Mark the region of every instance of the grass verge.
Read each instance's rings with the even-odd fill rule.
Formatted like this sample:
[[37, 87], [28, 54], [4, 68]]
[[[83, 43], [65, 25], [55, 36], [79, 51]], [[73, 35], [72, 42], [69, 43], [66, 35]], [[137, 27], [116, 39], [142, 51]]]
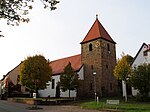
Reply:
[[122, 112], [150, 112], [150, 103], [135, 102], [131, 101], [127, 102], [128, 103], [121, 101], [119, 105], [114, 105], [106, 104], [106, 101], [104, 100], [102, 101], [101, 101], [98, 103], [97, 103], [94, 101], [92, 101], [81, 103], [81, 107], [83, 108], [90, 109], [105, 110], [110, 110], [112, 112], [119, 112], [117, 111]]

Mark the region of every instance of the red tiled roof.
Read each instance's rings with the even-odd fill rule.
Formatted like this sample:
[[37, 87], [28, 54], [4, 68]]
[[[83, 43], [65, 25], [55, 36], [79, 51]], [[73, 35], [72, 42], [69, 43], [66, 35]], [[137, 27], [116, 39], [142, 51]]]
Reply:
[[64, 69], [68, 64], [70, 61], [72, 68], [75, 70], [73, 71], [78, 71], [81, 67], [82, 66], [81, 59], [81, 54], [77, 54], [79, 55], [75, 55], [70, 57], [60, 59], [53, 61], [51, 61], [49, 65], [53, 68], [52, 69], [53, 75], [59, 74], [64, 72]]
[[97, 18], [89, 31], [81, 43], [82, 44], [90, 41], [95, 39], [100, 38], [107, 40], [113, 43], [116, 43], [114, 41], [110, 36], [102, 25]]

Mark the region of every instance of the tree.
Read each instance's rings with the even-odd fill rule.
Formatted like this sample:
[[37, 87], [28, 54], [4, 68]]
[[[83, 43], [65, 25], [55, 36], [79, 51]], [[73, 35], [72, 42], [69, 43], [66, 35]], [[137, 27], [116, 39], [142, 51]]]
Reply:
[[64, 73], [60, 75], [60, 87], [62, 90], [64, 92], [68, 90], [69, 90], [69, 99], [70, 97], [70, 90], [74, 90], [77, 89], [78, 85], [78, 78], [79, 80], [78, 76], [74, 71], [72, 67], [70, 61], [69, 63], [64, 69]]
[[[0, 34], [0, 37], [4, 37], [4, 35]], [[1, 30], [0, 33], [2, 32]]]
[[150, 89], [150, 64], [142, 64], [144, 65], [139, 65], [139, 66], [134, 68], [132, 74], [130, 76], [130, 82], [132, 86], [136, 89], [138, 89], [140, 93], [142, 96], [141, 95], [141, 100], [148, 100]]
[[[34, 0], [0, 0], [0, 19], [2, 18], [7, 20], [7, 24], [10, 25], [20, 25], [18, 24], [22, 21], [23, 22], [29, 22], [29, 18], [25, 17], [25, 15], [29, 14], [29, 10], [31, 10], [32, 9]], [[43, 2], [44, 8], [51, 8], [49, 9], [54, 10], [56, 9], [55, 5], [60, 2], [56, 0], [41, 0], [42, 4]]]
[[119, 59], [116, 66], [115, 65], [114, 73], [115, 77], [120, 80], [123, 80], [125, 85], [125, 100], [127, 103], [127, 95], [126, 88], [126, 84], [129, 74], [131, 74], [131, 69], [132, 71], [130, 64], [131, 66], [131, 63], [133, 59], [130, 55], [125, 55], [123, 54], [121, 59]]
[[47, 82], [51, 80], [52, 70], [49, 65], [49, 62], [43, 57], [45, 56], [40, 55], [36, 55], [32, 57], [27, 57], [27, 59], [25, 59], [21, 67], [20, 74], [20, 80], [22, 85], [25, 86], [31, 90], [35, 90], [37, 93], [37, 89], [42, 89], [46, 88], [47, 84]]

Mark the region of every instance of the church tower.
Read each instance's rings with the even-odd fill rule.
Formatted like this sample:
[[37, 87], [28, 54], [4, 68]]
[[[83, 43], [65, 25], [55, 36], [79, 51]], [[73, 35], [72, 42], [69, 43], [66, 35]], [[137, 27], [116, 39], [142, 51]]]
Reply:
[[92, 97], [97, 96], [101, 97], [102, 96], [112, 96], [116, 94], [117, 92], [117, 81], [114, 76], [113, 71], [114, 68], [116, 64], [116, 53], [115, 42], [110, 36], [102, 25], [99, 21], [97, 17], [94, 23], [89, 31], [81, 43], [81, 56], [82, 62], [84, 66], [84, 80], [81, 84], [81, 88], [78, 89], [79, 96], [88, 97]]

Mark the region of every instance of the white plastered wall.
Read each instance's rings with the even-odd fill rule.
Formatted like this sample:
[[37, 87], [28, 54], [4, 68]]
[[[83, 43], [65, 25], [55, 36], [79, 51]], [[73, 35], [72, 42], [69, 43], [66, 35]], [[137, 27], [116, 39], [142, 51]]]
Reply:
[[[55, 85], [54, 83], [54, 89], [52, 89], [52, 82], [50, 81], [49, 80], [48, 85], [46, 89], [40, 90], [38, 92], [40, 97], [48, 97], [46, 96], [50, 95], [50, 97], [55, 97], [56, 95], [56, 88], [57, 84], [60, 80], [60, 75], [55, 75], [57, 76], [52, 76], [52, 79], [56, 80], [54, 81]], [[83, 66], [77, 74], [79, 75], [79, 79], [82, 80], [84, 79], [83, 74], [84, 67]], [[69, 97], [69, 91], [63, 92], [60, 90], [60, 97]], [[76, 97], [77, 95], [76, 91], [74, 90], [75, 91], [70, 91], [70, 97]]]
[[[146, 49], [146, 48], [144, 45], [143, 47], [134, 61], [132, 65], [132, 67], [136, 67], [142, 64], [146, 63], [150, 63], [150, 53], [149, 51], [147, 56], [142, 55], [144, 54], [143, 53]], [[140, 92], [136, 89], [135, 90], [132, 86], [132, 95], [134, 96], [138, 95], [136, 94]]]

